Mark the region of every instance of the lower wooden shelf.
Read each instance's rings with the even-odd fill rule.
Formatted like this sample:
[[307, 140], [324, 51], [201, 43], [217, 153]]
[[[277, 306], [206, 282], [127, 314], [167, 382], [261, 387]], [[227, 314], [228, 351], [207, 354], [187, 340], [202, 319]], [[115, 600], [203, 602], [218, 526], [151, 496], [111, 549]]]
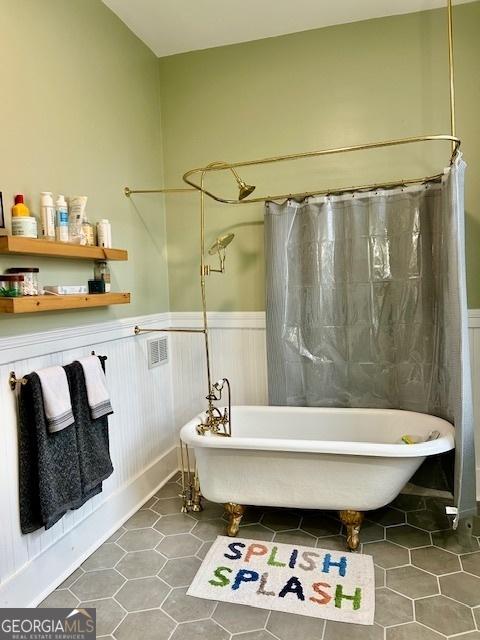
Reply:
[[117, 304], [126, 304], [130, 303], [130, 293], [116, 292], [97, 294], [67, 295], [62, 296], [50, 295], [14, 297], [0, 297], [0, 313], [6, 313], [13, 314], [63, 310], [83, 308], [90, 308], [106, 306]]

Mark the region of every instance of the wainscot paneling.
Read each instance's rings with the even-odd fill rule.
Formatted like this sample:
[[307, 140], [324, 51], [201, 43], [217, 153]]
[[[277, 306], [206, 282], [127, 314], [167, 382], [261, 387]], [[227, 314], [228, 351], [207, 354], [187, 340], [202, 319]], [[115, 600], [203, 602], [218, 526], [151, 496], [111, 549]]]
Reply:
[[[170, 363], [148, 370], [146, 347], [147, 335], [134, 337], [133, 328], [136, 324], [161, 327], [169, 324], [168, 314], [151, 316], [87, 326], [72, 330], [56, 331], [0, 340], [0, 405], [2, 409], [0, 436], [0, 507], [2, 515], [0, 530], [0, 607], [36, 605], [128, 518], [177, 469], [176, 440]], [[65, 364], [90, 353], [93, 348], [99, 354], [107, 356], [107, 379], [115, 413], [110, 418], [110, 434], [111, 454], [115, 471], [104, 484], [103, 492], [78, 510], [70, 512], [48, 531], [43, 530], [22, 536], [19, 526], [17, 440], [17, 398], [8, 385], [9, 372], [13, 370], [20, 376], [37, 369], [56, 364]]]

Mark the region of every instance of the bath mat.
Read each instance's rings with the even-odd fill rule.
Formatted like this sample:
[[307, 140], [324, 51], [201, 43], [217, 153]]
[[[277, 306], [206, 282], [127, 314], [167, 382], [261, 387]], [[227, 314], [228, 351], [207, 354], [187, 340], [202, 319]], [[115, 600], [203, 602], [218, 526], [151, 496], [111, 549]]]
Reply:
[[239, 604], [337, 621], [367, 625], [373, 625], [375, 604], [374, 591], [374, 568], [372, 556], [287, 544], [218, 536], [206, 556], [187, 592], [190, 596]]

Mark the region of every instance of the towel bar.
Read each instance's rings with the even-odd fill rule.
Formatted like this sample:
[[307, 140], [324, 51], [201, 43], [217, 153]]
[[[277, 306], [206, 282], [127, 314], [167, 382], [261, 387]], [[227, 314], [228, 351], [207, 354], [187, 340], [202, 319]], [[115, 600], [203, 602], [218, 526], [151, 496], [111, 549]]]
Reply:
[[[24, 385], [27, 383], [27, 379], [23, 377], [19, 378], [16, 377], [15, 371], [11, 371], [9, 375], [8, 382], [11, 390], [15, 392], [17, 385]], [[107, 356], [98, 356], [99, 358], [103, 360], [107, 360]], [[91, 355], [96, 355], [95, 351], [91, 351]]]

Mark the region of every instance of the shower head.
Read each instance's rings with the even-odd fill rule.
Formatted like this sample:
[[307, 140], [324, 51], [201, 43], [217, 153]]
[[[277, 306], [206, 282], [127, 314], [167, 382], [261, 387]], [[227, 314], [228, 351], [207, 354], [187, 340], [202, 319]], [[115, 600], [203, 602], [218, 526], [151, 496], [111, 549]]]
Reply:
[[219, 236], [212, 245], [208, 251], [209, 255], [214, 255], [221, 252], [225, 250], [227, 246], [231, 243], [234, 238], [234, 234], [230, 233], [222, 236]]
[[249, 185], [242, 179], [240, 177], [234, 167], [228, 166], [228, 163], [221, 161], [217, 161], [209, 164], [205, 170], [209, 168], [226, 169], [230, 170], [233, 175], [234, 176], [239, 188], [239, 195], [238, 199], [243, 200], [254, 191], [256, 187], [253, 185]]
[[242, 180], [238, 174], [232, 167], [231, 170], [234, 175], [239, 187], [239, 200], [243, 200], [254, 191], [256, 187], [253, 185], [249, 185]]
[[255, 186], [251, 185], [247, 185], [243, 180], [240, 180], [239, 185], [239, 200], [242, 200], [248, 196], [255, 190]]

